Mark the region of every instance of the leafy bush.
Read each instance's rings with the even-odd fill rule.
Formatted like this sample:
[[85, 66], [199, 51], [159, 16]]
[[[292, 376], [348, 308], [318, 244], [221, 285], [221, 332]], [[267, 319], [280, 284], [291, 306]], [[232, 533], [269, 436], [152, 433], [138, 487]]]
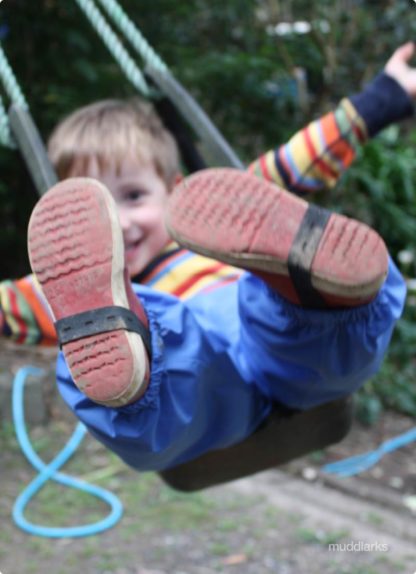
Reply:
[[[313, 118], [333, 107], [341, 97], [357, 91], [378, 72], [395, 47], [416, 35], [415, 6], [413, 0], [394, 2], [390, 0], [321, 0], [317, 3], [306, 0], [226, 0], [178, 0], [174, 2], [167, 0], [122, 0], [122, 5], [179, 79], [198, 99], [245, 161], [249, 161], [264, 150], [278, 145]], [[133, 90], [75, 3], [61, 0], [4, 0], [0, 6], [0, 39], [29, 101], [32, 113], [45, 140], [58, 119], [74, 109], [98, 98], [132, 96]], [[381, 232], [395, 257], [401, 249], [416, 250], [416, 159], [414, 154], [416, 135], [394, 128], [366, 146], [356, 164], [344, 179], [337, 192], [322, 200], [341, 210], [366, 220]], [[0, 149], [0, 219], [2, 223], [0, 250], [3, 277], [17, 276], [29, 270], [26, 252], [26, 226], [36, 195], [25, 169], [16, 153]], [[412, 309], [408, 306], [405, 317], [397, 329], [388, 360], [380, 374], [363, 391], [362, 398], [370, 398], [415, 413], [412, 372], [416, 324]], [[302, 20], [312, 25], [309, 33], [280, 36], [272, 31], [280, 21], [293, 22]], [[307, 78], [307, 101], [302, 103], [293, 75], [301, 67]]]
[[[267, 148], [276, 146], [314, 117], [333, 107], [342, 96], [357, 90], [380, 69], [387, 57], [398, 44], [416, 35], [416, 19], [407, 16], [414, 7], [412, 0], [394, 3], [389, 0], [381, 0], [376, 4], [371, 0], [322, 0], [318, 3], [301, 0], [282, 2], [275, 0], [222, 0], [200, 1], [143, 0], [139, 10], [137, 0], [120, 0], [123, 7], [175, 74], [202, 104], [244, 160], [249, 161]], [[73, 109], [97, 99], [132, 95], [134, 91], [74, 1], [50, 0], [4, 0], [0, 7], [0, 39], [30, 104], [32, 113], [45, 139], [57, 121]], [[0, 149], [0, 219], [6, 223], [0, 236], [0, 253], [4, 277], [28, 271], [24, 242], [27, 218], [36, 198], [31, 182], [15, 154]], [[280, 36], [272, 32], [280, 21], [294, 22], [305, 20], [312, 26], [309, 34], [296, 33]], [[295, 70], [301, 67], [307, 75], [308, 101], [302, 105], [294, 78]]]
[[415, 150], [416, 142], [416, 131], [406, 134], [404, 129], [397, 126], [392, 126], [361, 148], [356, 162], [345, 175], [335, 194], [335, 206], [345, 212], [366, 221], [380, 233], [394, 256], [403, 250], [416, 251], [416, 158]]
[[[381, 134], [362, 149], [358, 160], [345, 176], [332, 197], [327, 200], [334, 208], [368, 222], [371, 226], [378, 230], [386, 242], [393, 257], [410, 280], [416, 278], [416, 157], [414, 151], [416, 143], [416, 131], [406, 133], [405, 129], [393, 126]], [[404, 313], [395, 330], [387, 358], [381, 370], [363, 389], [358, 396], [358, 414], [362, 420], [371, 423], [377, 419], [384, 407], [395, 409], [409, 415], [416, 416], [416, 389], [415, 380], [416, 354], [416, 298], [411, 293], [408, 298]], [[399, 254], [404, 250], [413, 256], [405, 267], [399, 263]]]

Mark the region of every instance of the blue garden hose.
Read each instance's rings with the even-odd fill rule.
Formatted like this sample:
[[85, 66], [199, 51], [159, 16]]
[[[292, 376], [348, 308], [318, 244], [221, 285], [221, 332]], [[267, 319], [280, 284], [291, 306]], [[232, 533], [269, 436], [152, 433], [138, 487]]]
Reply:
[[360, 454], [335, 462], [324, 465], [322, 470], [327, 473], [332, 473], [342, 477], [346, 477], [355, 475], [365, 471], [377, 463], [384, 455], [404, 446], [416, 440], [416, 427], [414, 427], [406, 432], [390, 439], [381, 444], [378, 448], [372, 451]]
[[[122, 504], [115, 495], [95, 485], [91, 485], [80, 479], [58, 472], [59, 468], [69, 459], [76, 450], [86, 433], [86, 428], [82, 423], [78, 423], [74, 432], [66, 445], [49, 464], [45, 464], [33, 449], [26, 430], [24, 419], [23, 393], [25, 381], [28, 376], [39, 376], [44, 373], [41, 369], [28, 366], [20, 369], [16, 375], [13, 384], [12, 407], [14, 424], [18, 441], [26, 457], [33, 467], [39, 471], [38, 475], [24, 490], [18, 497], [15, 502], [12, 515], [15, 522], [22, 530], [34, 535], [52, 538], [63, 538], [82, 537], [99, 533], [115, 525], [121, 517], [123, 512]], [[31, 499], [49, 479], [59, 483], [93, 495], [110, 505], [111, 511], [106, 518], [91, 524], [72, 527], [51, 527], [29, 522], [24, 515], [25, 508]]]

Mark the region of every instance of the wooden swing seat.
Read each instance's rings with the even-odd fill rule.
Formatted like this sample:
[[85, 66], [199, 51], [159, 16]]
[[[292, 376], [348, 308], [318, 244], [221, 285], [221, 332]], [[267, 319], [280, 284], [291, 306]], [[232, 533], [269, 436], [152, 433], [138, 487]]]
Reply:
[[322, 449], [342, 440], [350, 430], [352, 422], [352, 397], [331, 402], [306, 411], [291, 412], [277, 405], [269, 416], [252, 435], [236, 445], [226, 448], [209, 452], [195, 459], [160, 473], [160, 477], [172, 488], [186, 492], [192, 492], [234, 480], [278, 466], [317, 450]]

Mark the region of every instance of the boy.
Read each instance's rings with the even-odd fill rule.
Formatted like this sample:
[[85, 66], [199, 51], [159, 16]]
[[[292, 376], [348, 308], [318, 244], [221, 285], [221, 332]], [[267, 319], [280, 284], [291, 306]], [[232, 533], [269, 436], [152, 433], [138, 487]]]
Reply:
[[[212, 283], [186, 302], [140, 285], [132, 289], [123, 269], [123, 238], [129, 253], [130, 271], [136, 259], [145, 265], [153, 249], [169, 239], [157, 222], [149, 234], [134, 235], [129, 221], [123, 224], [122, 201], [132, 198], [162, 215], [169, 189], [150, 154], [138, 169], [135, 155], [124, 155], [118, 163], [104, 154], [79, 155], [76, 150], [68, 163], [89, 176], [98, 177], [111, 188], [112, 196], [101, 184], [90, 179], [72, 179], [57, 185], [40, 201], [31, 218], [29, 237], [30, 260], [55, 316], [62, 346], [75, 384], [61, 355], [58, 366], [58, 383], [66, 401], [95, 436], [136, 469], [163, 470], [210, 450], [238, 442], [251, 433], [269, 413], [274, 400], [295, 408], [307, 408], [351, 392], [377, 369], [387, 346], [395, 320], [400, 316], [405, 295], [403, 280], [388, 257], [383, 241], [367, 226], [307, 205], [304, 201], [246, 174], [229, 170], [210, 170], [194, 175], [177, 187], [171, 199], [168, 217], [170, 231], [178, 239], [202, 253], [240, 266], [250, 271], [225, 284]], [[369, 95], [385, 102], [384, 118], [390, 121], [410, 110], [414, 73], [406, 64], [413, 50], [410, 45], [395, 53], [397, 67], [413, 80], [404, 89], [388, 75], [380, 79], [384, 93], [370, 92], [356, 98], [355, 108], [364, 115], [371, 135], [383, 125], [368, 106]], [[331, 148], [333, 172], [352, 159], [351, 142]], [[365, 139], [364, 124], [359, 125], [346, 103], [336, 116], [349, 125], [356, 138]], [[116, 203], [124, 232], [118, 225]], [[347, 150], [347, 159], [338, 153]]]
[[[70, 115], [52, 133], [48, 147], [49, 156], [60, 180], [75, 175], [88, 175], [98, 177], [118, 195], [119, 215], [125, 236], [126, 262], [132, 280], [186, 298], [196, 292], [205, 281], [224, 280], [235, 277], [237, 272], [229, 267], [189, 253], [171, 241], [164, 227], [163, 214], [165, 196], [180, 176], [179, 158], [176, 144], [148, 103], [138, 100], [130, 102], [108, 100], [87, 106]], [[18, 343], [35, 344], [57, 344], [56, 333], [48, 307], [34, 277], [29, 276], [17, 281], [3, 281], [0, 285], [0, 325], [3, 335], [13, 337]], [[133, 148], [137, 151], [132, 165], [126, 165], [122, 173], [114, 167], [122, 164], [127, 150]], [[114, 165], [108, 165], [110, 156]]]
[[[294, 136], [289, 143], [265, 154], [250, 166], [249, 171], [299, 194], [306, 193], [333, 186], [342, 173], [354, 159], [356, 148], [386, 125], [410, 114], [412, 108], [410, 98], [414, 97], [416, 72], [408, 64], [414, 47], [411, 42], [397, 50], [389, 60], [382, 75], [361, 94], [343, 102], [336, 111], [315, 122]], [[162, 178], [170, 190], [179, 173], [176, 145], [147, 104], [139, 103], [135, 106], [114, 102], [103, 102], [80, 110], [65, 120], [56, 129], [49, 143], [50, 156], [62, 180], [72, 175], [87, 175], [79, 161], [75, 170], [70, 161], [74, 157], [115, 154], [118, 158], [124, 154], [129, 140], [139, 150], [147, 146], [151, 155], [158, 159], [158, 169], [163, 171]], [[193, 296], [206, 282], [234, 280], [237, 270], [188, 253], [170, 241], [158, 254], [157, 245], [152, 250], [153, 260], [130, 265], [134, 252], [132, 245], [127, 256], [127, 265], [133, 281], [149, 285], [156, 289], [172, 293], [183, 299]], [[56, 333], [47, 305], [32, 275], [16, 281], [4, 281], [0, 283], [0, 332], [19, 343], [34, 344], [56, 344]], [[138, 213], [139, 228], [146, 228], [148, 212], [131, 199], [123, 201], [122, 226], [126, 225], [126, 212]], [[84, 149], [74, 153], [79, 146], [81, 133]], [[107, 131], [112, 131], [112, 139], [108, 140]], [[101, 176], [99, 170], [88, 175]]]

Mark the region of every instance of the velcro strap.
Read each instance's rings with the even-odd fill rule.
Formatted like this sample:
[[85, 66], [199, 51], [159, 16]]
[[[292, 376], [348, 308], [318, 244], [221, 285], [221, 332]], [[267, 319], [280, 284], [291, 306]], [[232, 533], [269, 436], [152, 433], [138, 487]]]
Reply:
[[126, 308], [118, 306], [108, 306], [73, 315], [56, 321], [55, 325], [57, 332], [60, 346], [72, 341], [93, 335], [118, 330], [125, 330], [135, 332], [141, 336], [147, 351], [151, 356], [151, 344], [149, 331], [140, 320], [133, 312]]
[[288, 268], [290, 277], [298, 295], [302, 305], [312, 308], [323, 308], [326, 306], [324, 301], [320, 294], [316, 291], [312, 284], [310, 270], [320, 241], [331, 214], [330, 212], [324, 209], [313, 205], [309, 205], [296, 235], [288, 257]]

